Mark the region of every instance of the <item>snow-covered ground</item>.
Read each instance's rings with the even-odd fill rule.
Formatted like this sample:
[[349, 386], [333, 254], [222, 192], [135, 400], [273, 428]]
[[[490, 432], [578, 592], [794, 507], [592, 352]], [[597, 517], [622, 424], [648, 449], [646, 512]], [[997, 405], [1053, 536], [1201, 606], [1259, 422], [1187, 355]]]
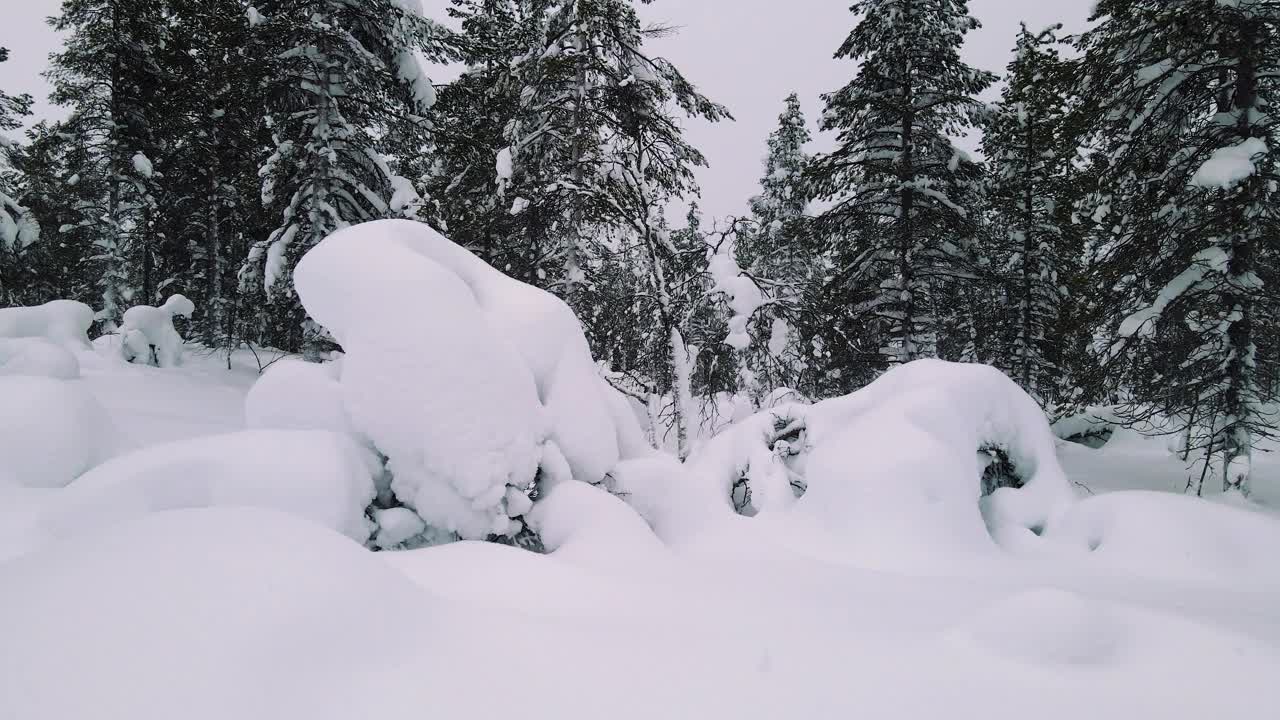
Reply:
[[[1279, 467], [1265, 454], [1255, 464], [1260, 504], [1182, 496], [1186, 472], [1165, 445], [1120, 431], [1100, 450], [1053, 440], [1009, 381], [988, 368], [925, 364], [902, 367], [853, 397], [777, 410], [800, 422], [812, 451], [782, 458], [760, 450], [777, 425], [768, 414], [742, 419], [683, 465], [661, 455], [627, 456], [622, 429], [608, 428], [612, 490], [559, 478], [527, 509], [501, 473], [498, 510], [519, 515], [541, 536], [547, 555], [476, 540], [384, 553], [365, 549], [374, 524], [360, 513], [372, 498], [407, 489], [387, 484], [372, 448], [386, 437], [404, 462], [426, 463], [411, 443], [447, 439], [446, 427], [420, 421], [421, 388], [396, 407], [407, 425], [338, 417], [351, 367], [330, 374], [283, 361], [255, 391], [246, 416], [246, 397], [268, 355], [189, 352], [176, 368], [129, 364], [105, 341], [92, 350], [75, 346], [80, 378], [0, 377], [30, 389], [28, 406], [0, 408], [0, 527], [0, 717], [25, 720], [418, 717], [521, 718], [1136, 718], [1273, 717], [1280, 709], [1272, 681], [1280, 670]], [[540, 419], [541, 462], [570, 466], [577, 478], [594, 460], [580, 445], [593, 429], [564, 424], [567, 405], [594, 402], [599, 389], [565, 400], [582, 358], [571, 352], [528, 356], [531, 414]], [[1001, 443], [1030, 478], [1026, 490], [1004, 489], [978, 503], [976, 444]], [[395, 392], [395, 357], [365, 354], [359, 389], [371, 415], [381, 392]], [[70, 413], [56, 449], [23, 443], [23, 419], [49, 411], [41, 397]], [[418, 351], [411, 337], [401, 346], [334, 322], [356, 352]], [[759, 515], [736, 515], [725, 492], [740, 472], [751, 480]], [[479, 300], [466, 335], [482, 346], [501, 294]], [[102, 431], [87, 455], [71, 454], [89, 421]], [[781, 466], [806, 475], [810, 491], [795, 500]], [[485, 275], [467, 286], [507, 292]], [[42, 467], [30, 458], [64, 452], [69, 455]], [[405, 492], [416, 499], [433, 475]], [[281, 402], [308, 394], [291, 412]]]

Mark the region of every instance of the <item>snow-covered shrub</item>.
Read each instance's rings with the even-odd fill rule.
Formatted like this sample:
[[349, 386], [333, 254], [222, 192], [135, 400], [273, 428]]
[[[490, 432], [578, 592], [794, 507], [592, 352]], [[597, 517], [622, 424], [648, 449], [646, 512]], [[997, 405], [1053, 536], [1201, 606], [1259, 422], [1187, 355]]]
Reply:
[[530, 527], [537, 532], [544, 546], [553, 556], [584, 566], [607, 569], [626, 563], [646, 562], [664, 551], [662, 543], [638, 513], [621, 500], [602, 489], [583, 483], [564, 483], [554, 488], [538, 502], [528, 516]]
[[21, 485], [32, 487], [62, 487], [115, 452], [116, 442], [107, 413], [93, 395], [79, 382], [29, 375], [0, 375], [0, 463], [8, 474]]
[[90, 470], [68, 486], [59, 514], [51, 520], [65, 533], [81, 532], [152, 512], [180, 508], [224, 506], [248, 506], [278, 510], [312, 521], [363, 543], [373, 530], [364, 513], [375, 496], [374, 478], [381, 467], [369, 451], [340, 434], [316, 430], [249, 430], [152, 446], [117, 457]]
[[125, 361], [147, 364], [155, 363], [158, 367], [171, 368], [181, 364], [184, 340], [173, 327], [174, 317], [191, 317], [194, 312], [194, 304], [182, 294], [171, 295], [161, 307], [145, 306], [134, 306], [125, 311], [119, 331], [123, 339], [121, 347]]
[[342, 402], [353, 427], [387, 457], [394, 494], [433, 527], [470, 539], [520, 532], [536, 476], [545, 484], [568, 477], [598, 483], [623, 455], [620, 445], [633, 445], [639, 429], [622, 425], [626, 420], [596, 370], [577, 319], [563, 302], [547, 293], [504, 276], [424, 224], [387, 219], [355, 226], [334, 233], [302, 257], [294, 274], [296, 290], [309, 315], [326, 327], [343, 347]]
[[74, 379], [80, 377], [80, 364], [76, 356], [62, 346], [40, 337], [28, 338], [0, 338], [0, 375], [33, 375], [61, 379]]
[[[735, 424], [710, 442], [689, 461], [694, 481], [707, 484], [722, 505], [747, 513], [791, 507], [821, 526], [859, 536], [888, 533], [914, 539], [917, 534], [941, 533], [938, 542], [973, 541], [988, 544], [984, 520], [996, 533], [1040, 528], [1075, 498], [1056, 458], [1055, 441], [1044, 415], [1032, 398], [996, 369], [983, 365], [922, 360], [895, 367], [865, 389], [811, 405], [782, 405]], [[1018, 478], [1018, 487], [1002, 487], [982, 499], [981, 477], [986, 464], [979, 461], [979, 449], [999, 449], [1007, 456]]]
[[55, 300], [38, 306], [5, 308], [0, 309], [0, 338], [43, 338], [62, 345], [86, 349], [90, 347], [87, 333], [94, 320], [94, 313], [88, 305], [74, 300]]

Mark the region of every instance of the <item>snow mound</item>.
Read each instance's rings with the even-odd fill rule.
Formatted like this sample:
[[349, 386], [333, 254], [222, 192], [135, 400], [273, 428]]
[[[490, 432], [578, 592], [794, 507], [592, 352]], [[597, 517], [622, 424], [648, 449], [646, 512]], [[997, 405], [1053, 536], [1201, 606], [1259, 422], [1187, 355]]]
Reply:
[[1018, 662], [1052, 666], [1101, 666], [1114, 663], [1123, 652], [1127, 643], [1125, 623], [1103, 604], [1066, 591], [1051, 589], [1038, 589], [1015, 594], [984, 609], [950, 635], [953, 641], [966, 642], [993, 654]]
[[5, 308], [0, 310], [0, 337], [11, 338], [44, 338], [59, 344], [87, 349], [91, 346], [86, 333], [94, 321], [94, 313], [89, 306], [77, 301], [67, 300], [55, 300], [38, 306]]
[[1089, 560], [1127, 573], [1223, 583], [1259, 585], [1280, 588], [1280, 568], [1275, 559], [1275, 549], [1280, 547], [1280, 519], [1262, 512], [1179, 494], [1149, 491], [1122, 491], [1100, 494], [1081, 501], [1046, 527], [1042, 537], [1054, 545], [1088, 553]]
[[123, 339], [122, 349], [125, 360], [132, 362], [150, 363], [153, 351], [157, 366], [164, 368], [174, 367], [181, 364], [184, 340], [176, 331], [172, 322], [174, 317], [190, 317], [194, 312], [194, 304], [183, 295], [171, 295], [161, 307], [145, 306], [134, 306], [125, 311], [119, 333]]
[[[400, 224], [387, 222], [354, 226], [331, 235], [302, 257], [294, 273], [297, 292], [309, 314], [331, 332], [345, 350], [341, 383], [343, 402], [354, 427], [387, 456], [395, 494], [432, 526], [472, 539], [515, 531], [505, 506], [507, 489], [531, 486], [545, 436], [543, 413], [531, 375], [512, 348], [486, 325], [470, 289], [452, 272], [395, 240]], [[403, 229], [423, 226], [405, 220]]]
[[615, 467], [608, 482], [609, 487], [641, 516], [664, 543], [676, 544], [697, 534], [709, 526], [732, 515], [732, 509], [723, 498], [708, 490], [705, 483], [694, 482], [691, 470], [670, 455], [656, 454], [649, 457], [625, 460]]
[[[810, 405], [785, 404], [743, 420], [713, 439], [690, 460], [691, 474], [728, 505], [762, 512], [792, 509], [790, 513], [857, 543], [895, 547], [925, 559], [937, 547], [990, 551], [990, 536], [1030, 534], [1074, 502], [1074, 493], [1057, 459], [1054, 436], [1040, 407], [1010, 379], [991, 366], [922, 360], [895, 367], [858, 392]], [[982, 498], [980, 449], [996, 448], [1006, 452], [1023, 484], [1019, 487], [1003, 487]], [[734, 496], [745, 481], [749, 495], [744, 502]]]
[[78, 381], [67, 381], [38, 376], [12, 375], [0, 377], [0, 463], [14, 482], [27, 487], [62, 487], [112, 454], [117, 446], [105, 409]]
[[597, 374], [579, 323], [567, 306], [554, 296], [506, 277], [422, 223], [386, 219], [343, 229], [326, 238], [300, 261], [294, 276], [298, 294], [309, 314], [331, 331], [346, 352], [341, 384], [344, 405], [354, 427], [388, 457], [395, 494], [433, 526], [472, 540], [519, 530], [512, 504], [532, 486], [540, 458], [563, 457], [574, 479], [598, 483], [623, 456], [620, 445], [632, 446], [640, 430], [620, 424], [635, 419], [619, 413], [604, 381]]
[[245, 399], [245, 418], [247, 427], [267, 429], [326, 430], [342, 433], [352, 433], [350, 422], [343, 404], [342, 388], [338, 380], [338, 365], [334, 363], [314, 363], [292, 358], [286, 358], [273, 363], [252, 386]]
[[628, 563], [645, 562], [662, 555], [665, 548], [643, 519], [623, 501], [604, 490], [587, 484], [574, 482], [558, 485], [536, 503], [528, 516], [530, 527], [538, 533], [545, 547], [554, 557], [587, 567], [609, 568]]
[[80, 377], [80, 364], [76, 356], [62, 346], [40, 337], [30, 338], [0, 338], [0, 375], [31, 375], [68, 380]]
[[374, 477], [378, 470], [376, 458], [345, 436], [325, 431], [279, 430], [251, 430], [157, 445], [122, 455], [87, 472], [68, 487], [66, 496], [49, 520], [55, 536], [91, 532], [132, 517], [170, 509], [221, 506], [259, 507], [287, 512], [363, 542], [373, 529], [363, 513], [375, 496]]
[[92, 536], [75, 538], [0, 565], [0, 633], [6, 649], [0, 656], [0, 718], [186, 718], [351, 717], [360, 715], [360, 705], [388, 690], [378, 681], [428, 646], [435, 600], [355, 543], [317, 526], [267, 510], [223, 508], [169, 511], [141, 517]]

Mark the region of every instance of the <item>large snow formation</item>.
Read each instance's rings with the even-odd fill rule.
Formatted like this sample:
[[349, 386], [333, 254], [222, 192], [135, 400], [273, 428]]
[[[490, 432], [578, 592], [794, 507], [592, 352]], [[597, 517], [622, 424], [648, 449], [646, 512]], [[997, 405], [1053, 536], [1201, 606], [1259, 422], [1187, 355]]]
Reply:
[[618, 449], [639, 434], [615, 408], [612, 391], [597, 374], [578, 320], [564, 303], [552, 295], [509, 278], [421, 223], [386, 219], [339, 230], [307, 253], [295, 268], [295, 285], [306, 311], [329, 330], [345, 350], [341, 381], [343, 404], [354, 428], [388, 457], [395, 494], [433, 526], [473, 539], [520, 530], [517, 518], [541, 463], [545, 481], [565, 474], [548, 471], [565, 462], [574, 479], [599, 483], [624, 454]]
[[11, 482], [30, 487], [62, 487], [111, 455], [117, 447], [111, 424], [104, 409], [79, 381], [67, 381], [41, 376], [17, 375], [0, 375], [0, 470]]
[[[998, 538], [1037, 531], [1072, 503], [1075, 496], [1056, 458], [1055, 439], [1037, 403], [997, 369], [982, 365], [921, 360], [894, 368], [870, 385], [852, 394], [809, 405], [783, 405], [742, 421], [708, 443], [689, 463], [689, 474], [709, 487], [703, 502], [714, 497], [722, 510], [732, 509], [734, 489], [744, 480], [749, 490], [751, 511], [777, 511], [794, 506], [794, 512], [831, 531], [849, 535], [857, 541], [892, 542], [926, 547], [955, 543], [989, 545], [988, 530]], [[983, 468], [977, 452], [987, 447], [1005, 450], [1023, 483], [1020, 488], [1001, 488], [981, 499]], [[805, 489], [798, 502], [792, 487]]]
[[50, 519], [56, 536], [90, 532], [126, 519], [168, 509], [226, 506], [260, 507], [290, 513], [364, 542], [373, 530], [364, 513], [375, 496], [374, 478], [380, 467], [372, 453], [340, 434], [315, 430], [249, 430], [153, 446], [122, 455], [91, 469], [66, 488], [63, 500]]
[[0, 337], [11, 338], [44, 338], [56, 343], [72, 347], [88, 349], [90, 344], [86, 333], [94, 321], [94, 313], [88, 305], [74, 300], [55, 300], [38, 306], [4, 308], [0, 310]]
[[146, 306], [134, 306], [125, 311], [119, 331], [123, 339], [121, 346], [125, 359], [131, 362], [150, 363], [153, 347], [157, 366], [164, 368], [174, 367], [181, 364], [184, 340], [173, 327], [173, 317], [191, 317], [194, 312], [194, 303], [180, 293], [170, 296], [160, 307]]

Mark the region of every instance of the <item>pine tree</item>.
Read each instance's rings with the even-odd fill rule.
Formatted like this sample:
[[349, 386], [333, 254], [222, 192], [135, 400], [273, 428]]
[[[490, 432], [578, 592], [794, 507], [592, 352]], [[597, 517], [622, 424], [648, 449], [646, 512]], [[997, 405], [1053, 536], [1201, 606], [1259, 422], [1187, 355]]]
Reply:
[[1265, 277], [1274, 276], [1280, 226], [1276, 207], [1277, 119], [1265, 110], [1280, 100], [1274, 78], [1280, 70], [1280, 3], [1267, 1], [1226, 3], [1202, 0], [1172, 2], [1102, 0], [1096, 10], [1098, 25], [1079, 41], [1085, 53], [1081, 84], [1097, 110], [1094, 119], [1105, 155], [1101, 190], [1092, 214], [1106, 232], [1093, 247], [1101, 276], [1125, 315], [1108, 324], [1114, 342], [1108, 354], [1112, 377], [1132, 398], [1130, 413], [1147, 417], [1158, 411], [1185, 435], [1189, 450], [1203, 452], [1205, 472], [1215, 466], [1225, 489], [1248, 493], [1252, 447], [1272, 432], [1259, 395], [1258, 327], [1275, 313], [1274, 294], [1265, 293]]
[[77, 189], [76, 219], [70, 225], [91, 235], [98, 248], [96, 260], [101, 266], [102, 309], [98, 314], [108, 327], [114, 326], [128, 301], [141, 289], [149, 293], [155, 289], [150, 272], [153, 260], [154, 170], [150, 157], [156, 151], [153, 120], [162, 101], [163, 73], [155, 58], [156, 52], [165, 45], [167, 28], [158, 0], [64, 0], [61, 15], [50, 21], [56, 30], [69, 34], [63, 51], [54, 55], [48, 76], [53, 84], [52, 100], [72, 108], [71, 116], [62, 128], [77, 136], [85, 151], [72, 156], [81, 162], [69, 169], [81, 184]]
[[985, 127], [982, 148], [989, 165], [989, 197], [1008, 244], [999, 254], [1000, 272], [1008, 281], [1008, 295], [1013, 316], [1009, 356], [994, 358], [1029, 393], [1043, 401], [1051, 399], [1060, 369], [1054, 362], [1059, 340], [1053, 333], [1059, 317], [1064, 288], [1059, 259], [1065, 249], [1063, 225], [1070, 221], [1071, 199], [1067, 187], [1076, 150], [1064, 130], [1068, 102], [1061, 88], [1066, 69], [1055, 47], [1057, 26], [1033, 34], [1024, 25], [1019, 33], [1001, 97]]
[[394, 134], [423, 139], [429, 125], [427, 117], [435, 99], [435, 90], [423, 72], [420, 56], [434, 54], [442, 29], [421, 17], [403, 0], [274, 0], [263, 3], [254, 14], [255, 50], [259, 58], [273, 58], [267, 71], [267, 120], [274, 150], [261, 169], [263, 202], [281, 218], [270, 235], [254, 244], [239, 273], [243, 292], [265, 291], [268, 301], [260, 318], [266, 339], [286, 347], [306, 347], [310, 354], [323, 342], [322, 332], [306, 319], [292, 286], [292, 267], [305, 252], [337, 229], [366, 220], [413, 215], [420, 200], [416, 189], [389, 164], [381, 139]]
[[[39, 238], [40, 227], [33, 214], [18, 202], [18, 173], [14, 167], [14, 157], [19, 151], [16, 143], [4, 133], [21, 127], [22, 118], [30, 114], [31, 99], [29, 95], [10, 96], [0, 89], [0, 299], [12, 301], [18, 289], [17, 275], [24, 251]], [[0, 46], [0, 63], [8, 60], [8, 50]]]
[[822, 250], [814, 240], [810, 222], [805, 213], [809, 199], [804, 177], [811, 160], [804, 147], [811, 139], [797, 94], [793, 93], [784, 100], [786, 107], [778, 119], [778, 127], [769, 135], [760, 194], [750, 200], [755, 231], [745, 228], [739, 234], [739, 262], [763, 283], [771, 300], [754, 324], [754, 341], [747, 362], [761, 390], [798, 386], [802, 372], [810, 365], [813, 332], [807, 319], [824, 310], [810, 304], [815, 283], [821, 280]]
[[875, 287], [874, 297], [865, 302], [851, 290], [849, 303], [884, 325], [885, 342], [881, 351], [890, 361], [901, 362], [937, 354], [938, 321], [932, 314], [935, 290], [945, 282], [971, 276], [970, 259], [956, 242], [973, 236], [973, 220], [963, 205], [963, 194], [971, 191], [981, 172], [948, 140], [975, 126], [983, 109], [976, 97], [994, 81], [993, 74], [964, 65], [957, 53], [966, 33], [980, 26], [968, 13], [966, 0], [860, 0], [850, 9], [862, 17], [835, 55], [861, 63], [857, 76], [842, 89], [824, 96], [827, 105], [821, 127], [837, 132], [838, 149], [816, 159], [810, 174], [817, 196], [833, 203], [821, 217], [827, 232], [841, 241], [839, 264], [849, 269], [838, 279], [850, 288]]

